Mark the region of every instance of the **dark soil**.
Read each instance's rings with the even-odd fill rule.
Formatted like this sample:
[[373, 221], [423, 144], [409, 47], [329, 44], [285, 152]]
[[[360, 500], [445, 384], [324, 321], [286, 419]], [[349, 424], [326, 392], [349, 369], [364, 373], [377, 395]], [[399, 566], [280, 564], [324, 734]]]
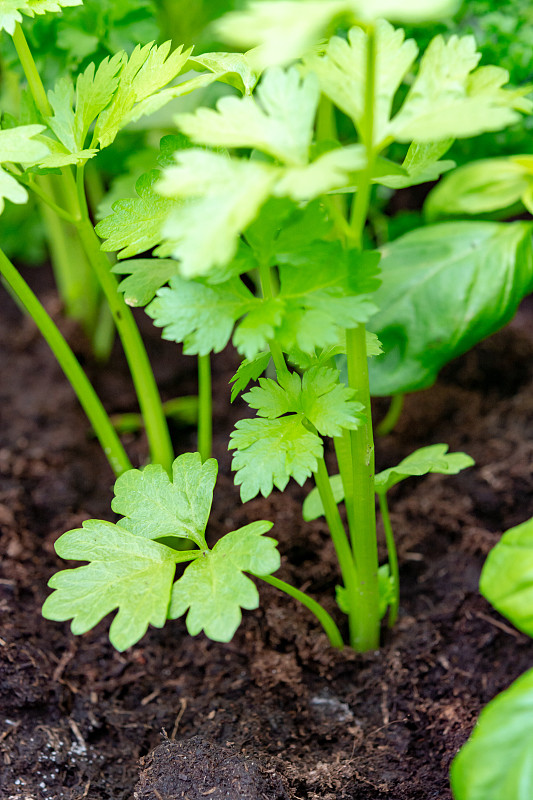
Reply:
[[[397, 534], [403, 581], [401, 615], [395, 630], [384, 632], [382, 651], [363, 656], [332, 650], [309, 612], [262, 584], [260, 610], [245, 613], [243, 624], [229, 645], [187, 636], [182, 620], [149, 632], [139, 644], [120, 655], [108, 643], [105, 622], [83, 637], [72, 637], [68, 625], [44, 621], [39, 614], [50, 575], [61, 566], [52, 546], [59, 535], [89, 517], [114, 519], [109, 509], [113, 478], [73, 394], [42, 339], [3, 292], [0, 319], [0, 492], [1, 560], [0, 797], [31, 800], [164, 800], [205, 798], [243, 800], [451, 800], [447, 772], [453, 756], [467, 738], [482, 706], [533, 663], [533, 644], [496, 614], [477, 592], [482, 561], [503, 530], [532, 516], [533, 337], [527, 308], [510, 327], [445, 369], [438, 386], [409, 398], [396, 432], [377, 444], [378, 469], [394, 464], [415, 447], [443, 441], [474, 456], [477, 466], [457, 477], [431, 476], [406, 482], [393, 491], [391, 516]], [[253, 519], [273, 519], [284, 560], [279, 576], [305, 589], [335, 614], [334, 587], [339, 578], [324, 523], [303, 524], [300, 504], [307, 491], [292, 484], [287, 492], [241, 505], [229, 471], [228, 435], [243, 407], [228, 407], [228, 381], [236, 364], [233, 354], [226, 353], [215, 359], [215, 453], [221, 467], [208, 535], [210, 540]], [[104, 370], [91, 363], [82, 340], [70, 324], [62, 324], [111, 412], [135, 410], [135, 402], [119, 350]], [[146, 334], [164, 397], [195, 393], [194, 365], [147, 325]], [[44, 271], [31, 271], [29, 277], [56, 318], [59, 310]], [[125, 441], [135, 465], [147, 457], [144, 436], [129, 434]], [[193, 430], [174, 428], [176, 452], [196, 449]], [[386, 404], [378, 403], [376, 419], [385, 412]]]

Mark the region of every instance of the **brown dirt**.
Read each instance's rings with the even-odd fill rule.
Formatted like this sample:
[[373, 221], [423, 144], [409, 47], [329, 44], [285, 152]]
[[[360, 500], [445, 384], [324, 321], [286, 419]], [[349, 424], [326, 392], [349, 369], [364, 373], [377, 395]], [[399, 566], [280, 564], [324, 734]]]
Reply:
[[[477, 467], [457, 477], [414, 479], [395, 488], [391, 505], [402, 569], [401, 617], [393, 632], [385, 631], [382, 651], [364, 656], [333, 652], [309, 613], [267, 586], [260, 586], [262, 608], [246, 614], [241, 627], [229, 645], [187, 636], [181, 620], [154, 631], [123, 655], [113, 650], [106, 637], [107, 622], [83, 637], [72, 637], [68, 625], [43, 621], [39, 614], [49, 576], [60, 566], [52, 546], [58, 535], [89, 517], [114, 519], [109, 509], [113, 479], [71, 391], [43, 341], [3, 291], [0, 320], [0, 524], [1, 528], [0, 631], [0, 797], [31, 800], [162, 800], [208, 798], [246, 800], [451, 800], [447, 774], [451, 759], [468, 735], [482, 706], [533, 663], [533, 644], [498, 616], [478, 594], [477, 583], [482, 561], [503, 530], [533, 515], [532, 481], [533, 349], [530, 312], [525, 308], [513, 325], [446, 369], [437, 387], [410, 397], [396, 432], [378, 443], [378, 468], [392, 465], [417, 446], [444, 441], [476, 458]], [[338, 577], [333, 551], [322, 522], [303, 524], [299, 505], [307, 490], [292, 485], [287, 492], [241, 505], [229, 471], [228, 434], [242, 407], [227, 408], [227, 383], [236, 363], [232, 353], [215, 359], [215, 453], [221, 468], [208, 534], [211, 540], [251, 519], [273, 519], [283, 558], [281, 577], [305, 588], [336, 615], [333, 594]], [[63, 324], [111, 412], [134, 409], [134, 399], [118, 349], [106, 370], [93, 366], [72, 326]], [[165, 398], [195, 392], [192, 362], [144, 326]], [[55, 315], [59, 308], [42, 270], [28, 274]], [[125, 439], [132, 459], [139, 465], [146, 454], [144, 437], [130, 435]], [[195, 448], [193, 431], [174, 429], [177, 453]]]

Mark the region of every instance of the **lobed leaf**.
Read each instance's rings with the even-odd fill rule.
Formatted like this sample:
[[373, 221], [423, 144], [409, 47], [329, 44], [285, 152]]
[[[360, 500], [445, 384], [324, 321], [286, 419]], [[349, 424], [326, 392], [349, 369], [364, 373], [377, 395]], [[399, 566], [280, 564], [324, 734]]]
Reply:
[[448, 453], [448, 444], [436, 444], [418, 449], [405, 458], [395, 467], [389, 468], [375, 475], [375, 490], [377, 494], [384, 494], [395, 485], [410, 476], [420, 476], [432, 473], [449, 475], [458, 473], [464, 469], [474, 465], [474, 460], [463, 452]]
[[[0, 163], [9, 162], [30, 164], [41, 161], [48, 155], [49, 149], [43, 140], [36, 138], [45, 128], [40, 125], [26, 125], [0, 131]], [[24, 204], [28, 199], [27, 190], [11, 175], [0, 167], [0, 215], [4, 209], [6, 199], [16, 204]]]
[[172, 536], [193, 540], [201, 549], [206, 547], [204, 534], [209, 516], [218, 467], [215, 459], [209, 459], [203, 464], [199, 453], [187, 453], [176, 458], [173, 464], [172, 481], [160, 464], [147, 465], [143, 470], [129, 470], [121, 475], [115, 483], [115, 496], [110, 507], [123, 516], [118, 525], [137, 536], [151, 539]]
[[70, 7], [82, 5], [83, 0], [0, 0], [0, 30], [6, 30], [9, 34], [13, 35], [16, 23], [21, 23], [23, 19], [22, 14], [31, 17], [38, 15], [42, 15], [49, 12], [59, 12], [65, 7]]
[[153, 299], [158, 289], [165, 285], [176, 273], [178, 269], [177, 263], [171, 259], [163, 259], [152, 258], [148, 259], [133, 259], [117, 263], [111, 271], [120, 274], [129, 275], [119, 283], [118, 290], [124, 294], [124, 299], [127, 304], [133, 307], [145, 306]]
[[89, 520], [83, 523], [83, 528], [69, 531], [58, 539], [55, 546], [58, 555], [66, 559], [89, 561], [89, 565], [61, 571], [50, 579], [49, 586], [55, 590], [45, 601], [42, 612], [46, 619], [60, 621], [72, 619], [71, 629], [74, 634], [83, 634], [92, 628], [109, 613], [119, 609], [110, 627], [110, 641], [118, 651], [123, 651], [141, 639], [150, 624], [160, 628], [165, 624], [175, 571], [176, 552], [165, 546], [133, 534], [118, 525], [99, 520]]
[[191, 57], [188, 62], [195, 68], [200, 67], [211, 71], [217, 80], [228, 84], [238, 89], [242, 94], [250, 95], [258, 82], [260, 74], [252, 65], [247, 54], [220, 52], [213, 52]]
[[235, 400], [239, 393], [246, 389], [248, 385], [251, 381], [256, 381], [265, 371], [271, 360], [271, 355], [269, 351], [265, 353], [259, 353], [252, 359], [245, 359], [240, 365], [235, 374], [230, 381], [233, 385], [231, 391], [231, 403]]
[[208, 637], [216, 641], [227, 642], [231, 640], [242, 619], [241, 609], [253, 610], [259, 606], [259, 596], [255, 585], [243, 572], [249, 572], [255, 575], [269, 575], [280, 567], [280, 557], [276, 547], [277, 541], [262, 535], [272, 528], [272, 522], [256, 521], [236, 531], [231, 532], [218, 541], [211, 551], [206, 551], [190, 565], [186, 569], [182, 577], [174, 583], [168, 617], [174, 619], [188, 611], [186, 623], [189, 632], [193, 637], [203, 630]]

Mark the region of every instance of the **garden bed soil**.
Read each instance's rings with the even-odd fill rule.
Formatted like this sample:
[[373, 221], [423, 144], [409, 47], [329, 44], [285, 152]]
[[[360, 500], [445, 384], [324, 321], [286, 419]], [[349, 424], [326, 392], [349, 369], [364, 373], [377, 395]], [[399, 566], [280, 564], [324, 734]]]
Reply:
[[[333, 651], [310, 613], [267, 585], [260, 585], [261, 609], [244, 613], [244, 622], [229, 645], [187, 636], [183, 621], [170, 622], [163, 630], [151, 629], [142, 641], [121, 655], [107, 641], [108, 620], [83, 637], [72, 637], [68, 625], [45, 621], [39, 616], [49, 577], [61, 565], [52, 546], [59, 535], [90, 517], [113, 519], [109, 508], [113, 478], [73, 394], [44, 342], [4, 292], [0, 317], [0, 524], [1, 528], [0, 631], [0, 796], [6, 800], [175, 800], [220, 800], [451, 800], [447, 774], [452, 757], [467, 738], [483, 705], [533, 664], [533, 644], [493, 611], [477, 591], [481, 563], [503, 530], [533, 515], [532, 483], [533, 341], [529, 311], [522, 310], [512, 325], [445, 369], [437, 386], [408, 398], [396, 432], [377, 443], [378, 469], [395, 464], [416, 447], [443, 441], [474, 456], [477, 466], [456, 477], [430, 476], [405, 482], [391, 493], [391, 514], [398, 541], [402, 581], [401, 618], [393, 631], [384, 631], [382, 651], [365, 655]], [[254, 519], [272, 519], [283, 557], [280, 577], [306, 589], [338, 617], [333, 598], [339, 577], [324, 522], [302, 523], [301, 502], [308, 489], [291, 484], [287, 492], [241, 505], [231, 477], [228, 435], [244, 406], [228, 406], [228, 383], [237, 362], [231, 351], [214, 358], [215, 452], [221, 466], [208, 533], [209, 541]], [[136, 406], [119, 347], [105, 369], [92, 365], [82, 338], [70, 323], [61, 323], [109, 409], [118, 414]], [[140, 316], [164, 397], [195, 393], [194, 364], [144, 322]], [[58, 320], [60, 311], [45, 270], [30, 270], [27, 276]], [[129, 434], [125, 443], [136, 466], [147, 456], [144, 436]], [[196, 449], [193, 429], [173, 428], [177, 453]], [[376, 418], [384, 414], [386, 403], [377, 402]]]

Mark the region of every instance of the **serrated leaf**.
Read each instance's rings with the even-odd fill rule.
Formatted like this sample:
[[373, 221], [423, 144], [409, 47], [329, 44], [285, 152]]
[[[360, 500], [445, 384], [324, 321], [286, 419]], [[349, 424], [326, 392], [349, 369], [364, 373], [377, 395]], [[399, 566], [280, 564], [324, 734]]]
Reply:
[[81, 5], [84, 0], [0, 0], [0, 30], [6, 30], [9, 34], [13, 35], [16, 23], [21, 23], [23, 19], [22, 14], [31, 17], [35, 15], [41, 15], [50, 12], [59, 12], [65, 7], [71, 7]]
[[129, 275], [118, 285], [118, 290], [124, 294], [124, 300], [129, 306], [136, 307], [147, 305], [154, 297], [158, 289], [165, 285], [177, 273], [178, 265], [174, 260], [152, 258], [150, 259], [133, 259], [118, 263], [112, 268], [112, 272]]
[[239, 366], [235, 374], [229, 382], [234, 384], [231, 390], [231, 402], [233, 402], [239, 394], [245, 389], [251, 381], [256, 381], [265, 371], [271, 359], [270, 351], [265, 353], [260, 353], [252, 359], [245, 359]]
[[444, 178], [429, 194], [424, 206], [424, 212], [428, 219], [433, 220], [439, 216], [473, 214], [482, 214], [509, 207], [519, 201], [532, 185], [532, 176], [517, 158], [495, 158], [493, 159], [482, 159], [460, 167]]
[[[309, 493], [303, 502], [302, 511], [302, 516], [305, 521], [312, 521], [324, 515], [324, 509], [318, 489], [315, 486]], [[330, 484], [335, 502], [338, 504], [344, 499], [344, 489], [341, 474], [329, 476]]]
[[103, 59], [96, 70], [94, 63], [89, 64], [85, 71], [78, 76], [76, 83], [76, 110], [74, 124], [74, 139], [79, 149], [83, 149], [84, 144], [91, 124], [106, 107], [111, 100], [118, 85], [119, 79], [118, 74], [124, 64], [125, 53], [119, 53], [110, 58]]
[[121, 475], [115, 483], [115, 496], [110, 507], [116, 512], [124, 516], [119, 525], [137, 536], [153, 539], [170, 536], [191, 539], [201, 548], [206, 547], [204, 534], [209, 516], [218, 467], [215, 459], [209, 459], [203, 464], [199, 453], [185, 453], [174, 460], [171, 480], [161, 465], [152, 463], [141, 470], [129, 470]]
[[240, 234], [255, 218], [260, 208], [267, 199], [278, 172], [265, 164], [239, 159], [232, 159], [220, 154], [197, 149], [193, 149], [176, 153], [177, 166], [166, 168], [157, 189], [162, 195], [187, 201], [172, 213], [163, 229], [164, 235], [173, 243], [172, 255], [181, 261], [181, 272], [184, 277], [200, 276], [208, 273], [213, 267], [225, 266], [236, 254]]
[[323, 453], [322, 441], [319, 437], [305, 428], [299, 415], [289, 415], [275, 420], [257, 419], [246, 419], [238, 421], [231, 435], [229, 449], [237, 449], [232, 461], [232, 469], [236, 471], [235, 484], [241, 487], [241, 498], [244, 503], [260, 493], [267, 498], [275, 486], [282, 491], [292, 476], [301, 486], [317, 468], [317, 459], [322, 457]]
[[202, 74], [188, 80], [180, 82], [178, 85], [167, 88], [145, 98], [135, 105], [124, 117], [122, 121], [121, 127], [137, 122], [143, 117], [152, 115], [176, 98], [182, 97], [187, 95], [198, 89], [205, 88], [214, 82], [218, 78], [213, 74]]
[[426, 388], [432, 384], [442, 366], [506, 324], [513, 316], [521, 300], [533, 287], [533, 258], [531, 240], [531, 226], [527, 223], [454, 222], [430, 226], [409, 233], [383, 248], [382, 268], [383, 284], [374, 297], [380, 310], [370, 321], [369, 328], [377, 333], [383, 345], [384, 355], [369, 362], [371, 390], [374, 395], [386, 395]]
[[181, 578], [174, 584], [168, 618], [174, 619], [188, 611], [186, 622], [188, 631], [193, 637], [202, 631], [212, 640], [226, 642], [231, 640], [242, 619], [241, 609], [253, 610], [259, 606], [259, 596], [255, 585], [243, 572], [249, 572], [256, 575], [269, 575], [280, 567], [280, 557], [276, 548], [277, 542], [273, 539], [262, 535], [273, 527], [271, 522], [257, 521], [226, 535], [218, 541], [211, 551], [206, 552], [187, 568]]
[[453, 142], [450, 138], [439, 142], [412, 142], [402, 165], [407, 174], [405, 176], [399, 175], [390, 175], [381, 177], [375, 181], [390, 188], [398, 189], [436, 180], [443, 174], [455, 166], [455, 162], [451, 160], [439, 160], [441, 155], [448, 151]]
[[257, 299], [253, 306], [249, 306], [243, 319], [237, 325], [233, 337], [233, 343], [239, 353], [249, 359], [254, 358], [257, 353], [267, 349], [269, 341], [275, 338], [275, 333], [282, 320], [285, 309], [282, 301], [278, 297], [267, 299]]
[[117, 258], [125, 258], [139, 254], [161, 244], [163, 237], [162, 229], [170, 211], [177, 205], [175, 200], [162, 197], [154, 191], [154, 184], [158, 183], [160, 176], [159, 170], [153, 170], [139, 177], [134, 187], [139, 198], [120, 200], [113, 204], [113, 213], [101, 220], [96, 227], [97, 235], [106, 240], [101, 247], [105, 251], [118, 251]]
[[72, 619], [71, 629], [74, 634], [82, 634], [94, 627], [104, 616], [118, 608], [118, 612], [111, 625], [109, 636], [111, 642], [119, 651], [123, 651], [141, 639], [150, 624], [161, 629], [166, 621], [175, 569], [176, 560], [170, 548], [133, 534], [117, 525], [99, 520], [89, 520], [83, 523], [83, 528], [70, 531], [62, 535], [55, 544], [56, 551], [62, 558], [89, 561], [90, 565], [55, 573], [48, 585], [55, 590], [45, 601], [42, 612], [46, 619], [61, 621]]
[[429, 473], [450, 475], [458, 473], [464, 469], [474, 465], [474, 460], [463, 452], [448, 453], [448, 444], [436, 444], [418, 449], [405, 458], [395, 467], [387, 469], [375, 475], [375, 490], [377, 494], [384, 494], [395, 485], [410, 476], [421, 476]]
[[184, 343], [184, 353], [189, 354], [207, 355], [210, 351], [219, 352], [225, 347], [231, 336], [235, 322], [240, 317], [257, 301], [240, 280], [236, 278], [214, 288], [200, 281], [188, 280], [175, 276], [170, 279], [170, 288], [159, 289], [155, 300], [147, 307], [146, 312], [154, 321], [155, 326], [164, 328], [162, 338]]
[[216, 110], [201, 108], [190, 114], [179, 115], [177, 119], [179, 128], [195, 142], [208, 145], [234, 148], [243, 147], [260, 150], [289, 165], [306, 165], [309, 159], [309, 150], [313, 133], [313, 125], [319, 98], [319, 91], [316, 79], [312, 74], [302, 79], [296, 67], [285, 71], [274, 67], [266, 72], [253, 97], [224, 97], [218, 101]]
[[212, 71], [217, 80], [233, 86], [246, 95], [251, 94], [259, 79], [260, 73], [254, 69], [246, 54], [219, 52], [212, 52], [189, 58], [189, 62], [195, 68], [200, 67]]
[[136, 105], [153, 96], [179, 74], [190, 56], [191, 50], [184, 51], [182, 46], [170, 53], [171, 41], [158, 46], [152, 43], [143, 46], [138, 45], [128, 59], [124, 59], [120, 73], [118, 87], [110, 103], [97, 118], [93, 139], [102, 147], [106, 147], [113, 142], [119, 130], [131, 121]]
[[496, 610], [508, 619], [520, 630], [533, 638], [533, 518], [505, 532], [497, 545], [491, 550], [483, 567], [480, 580], [480, 591]]
[[511, 685], [509, 689], [500, 694], [484, 708], [470, 738], [453, 761], [451, 769], [451, 784], [455, 800], [530, 800], [533, 790], [533, 760], [531, 742], [533, 738], [533, 670], [529, 670]]

